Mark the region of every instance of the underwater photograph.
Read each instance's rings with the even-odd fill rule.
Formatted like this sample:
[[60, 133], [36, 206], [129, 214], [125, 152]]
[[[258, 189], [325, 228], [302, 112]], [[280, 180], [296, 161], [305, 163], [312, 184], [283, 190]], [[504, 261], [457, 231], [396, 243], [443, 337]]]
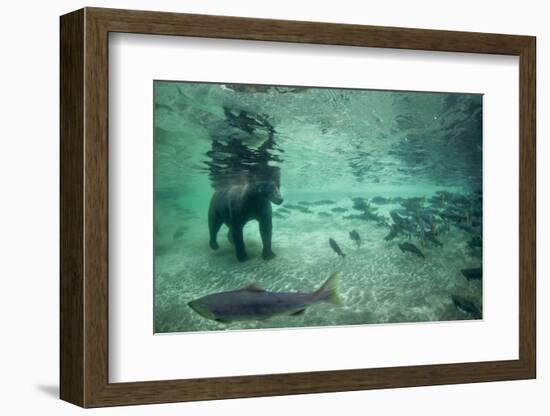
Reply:
[[352, 89], [318, 87], [165, 81], [154, 82], [154, 333], [165, 333], [474, 320], [483, 319], [482, 272], [483, 162], [482, 94]]

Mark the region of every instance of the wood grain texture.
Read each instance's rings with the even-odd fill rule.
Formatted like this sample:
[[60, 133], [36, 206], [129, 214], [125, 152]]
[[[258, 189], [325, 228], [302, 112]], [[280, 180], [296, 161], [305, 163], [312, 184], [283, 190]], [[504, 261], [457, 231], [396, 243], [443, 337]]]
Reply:
[[64, 400], [80, 405], [84, 405], [83, 379], [85, 372], [83, 356], [84, 344], [84, 319], [83, 260], [84, 250], [83, 207], [84, 186], [83, 182], [84, 162], [83, 154], [84, 110], [84, 80], [83, 76], [84, 62], [84, 11], [78, 11], [61, 19], [60, 26], [61, 35], [60, 40], [60, 397]]
[[85, 275], [84, 286], [86, 295], [84, 308], [85, 314], [85, 362], [86, 366], [85, 381], [85, 407], [97, 401], [108, 379], [108, 216], [108, 33], [101, 29], [99, 21], [86, 12], [85, 50], [84, 54], [86, 65], [84, 69], [85, 89], [85, 114], [84, 143], [85, 174], [84, 178], [85, 188], [84, 206], [85, 216], [84, 224], [85, 244], [84, 271]]
[[99, 21], [106, 30], [114, 32], [136, 33], [215, 38], [238, 39], [357, 46], [461, 52], [518, 55], [529, 42], [529, 37], [525, 36], [403, 28], [282, 20], [203, 15], [93, 8], [87, 8], [86, 11]]
[[520, 201], [519, 213], [520, 217], [520, 260], [519, 265], [520, 293], [520, 326], [519, 330], [520, 340], [520, 359], [529, 370], [531, 377], [536, 378], [536, 42], [533, 37], [520, 54], [520, 103], [519, 107], [520, 119], [520, 141], [519, 145], [520, 159], [520, 187], [519, 191]]
[[[341, 391], [534, 378], [536, 373], [535, 294], [535, 201], [535, 38], [525, 36], [457, 32], [230, 17], [88, 8], [62, 17], [61, 22], [61, 340], [61, 395], [63, 399], [84, 407], [91, 407]], [[287, 42], [514, 55], [520, 56], [520, 268], [519, 272], [520, 314], [519, 360], [351, 370], [127, 383], [109, 383], [108, 378], [108, 101], [108, 32], [117, 32]]]

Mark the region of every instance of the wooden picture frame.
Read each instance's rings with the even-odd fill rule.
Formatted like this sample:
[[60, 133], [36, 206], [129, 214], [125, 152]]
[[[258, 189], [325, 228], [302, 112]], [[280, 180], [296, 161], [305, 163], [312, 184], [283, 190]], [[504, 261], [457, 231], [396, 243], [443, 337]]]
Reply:
[[[535, 65], [536, 42], [534, 37], [524, 36], [336, 24], [92, 8], [85, 8], [63, 16], [60, 21], [61, 39], [60, 61], [61, 75], [60, 109], [61, 159], [60, 326], [60, 395], [62, 399], [83, 407], [92, 407], [312, 393], [536, 378], [535, 271], [536, 234]], [[514, 360], [297, 373], [122, 383], [109, 383], [108, 374], [108, 125], [108, 36], [110, 32], [305, 43], [509, 55], [519, 56], [520, 75], [519, 110], [520, 117], [519, 146], [520, 161], [519, 288], [519, 360]]]

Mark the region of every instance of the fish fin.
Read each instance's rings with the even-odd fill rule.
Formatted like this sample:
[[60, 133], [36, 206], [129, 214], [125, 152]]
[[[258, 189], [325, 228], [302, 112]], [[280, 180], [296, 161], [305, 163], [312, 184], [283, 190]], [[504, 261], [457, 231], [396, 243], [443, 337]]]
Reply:
[[254, 284], [250, 284], [246, 286], [241, 289], [244, 290], [254, 292], [265, 292], [265, 289], [263, 289], [259, 287]]
[[327, 296], [326, 301], [334, 304], [339, 305], [342, 303], [337, 286], [337, 282], [338, 272], [333, 272], [330, 276], [325, 282], [315, 293], [318, 295], [326, 294]]
[[305, 308], [303, 309], [301, 309], [295, 312], [290, 314], [290, 316], [297, 316], [301, 315], [305, 313]]

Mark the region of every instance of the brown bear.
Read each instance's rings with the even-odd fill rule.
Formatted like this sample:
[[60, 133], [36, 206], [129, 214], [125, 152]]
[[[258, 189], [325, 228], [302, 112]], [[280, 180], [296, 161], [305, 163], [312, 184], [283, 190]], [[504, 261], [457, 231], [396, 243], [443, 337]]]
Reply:
[[222, 223], [229, 227], [228, 237], [235, 247], [237, 259], [242, 262], [248, 259], [243, 238], [243, 228], [248, 221], [256, 219], [259, 223], [259, 229], [263, 246], [262, 258], [268, 260], [276, 257], [271, 248], [272, 232], [272, 213], [271, 202], [279, 206], [283, 201], [280, 191], [280, 177], [278, 168], [271, 167], [263, 174], [253, 175], [237, 184], [225, 186], [215, 191], [211, 199], [208, 216], [210, 239], [210, 247], [216, 251], [219, 247], [217, 240], [217, 235]]

